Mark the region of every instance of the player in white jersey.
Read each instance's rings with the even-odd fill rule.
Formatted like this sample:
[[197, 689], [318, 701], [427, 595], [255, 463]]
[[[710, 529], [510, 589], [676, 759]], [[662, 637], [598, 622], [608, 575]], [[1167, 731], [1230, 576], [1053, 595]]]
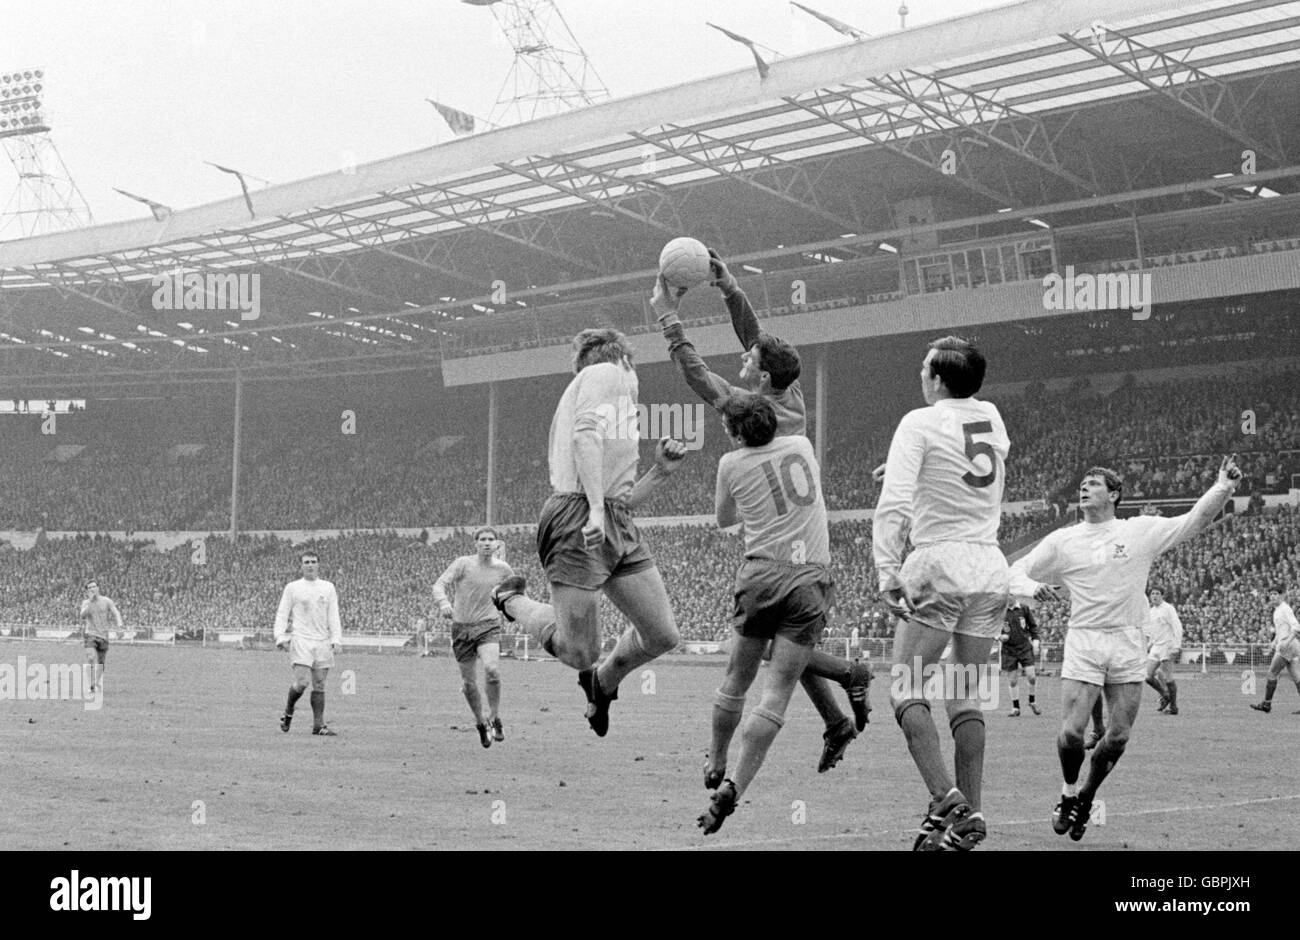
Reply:
[[[1009, 441], [997, 407], [973, 397], [983, 383], [986, 360], [972, 344], [951, 335], [931, 343], [919, 376], [926, 405], [903, 417], [892, 439], [873, 523], [874, 555], [882, 595], [901, 621], [896, 629], [891, 697], [896, 717], [931, 798], [914, 850], [969, 850], [985, 838], [986, 829], [981, 807], [985, 726], [973, 682], [944, 692], [955, 748], [955, 782], [947, 773], [924, 688], [927, 667], [934, 667], [951, 641], [954, 671], [966, 675], [987, 669], [991, 647], [1003, 624], [1007, 603], [1008, 568], [997, 542]], [[902, 562], [908, 524], [914, 551]]]
[[[481, 745], [486, 748], [494, 741], [504, 741], [504, 727], [499, 715], [501, 685], [499, 661], [500, 616], [492, 601], [492, 591], [504, 580], [514, 575], [512, 568], [494, 555], [500, 543], [495, 529], [483, 526], [474, 532], [476, 554], [457, 557], [435, 582], [432, 593], [442, 616], [452, 622], [453, 653], [461, 674], [463, 693], [474, 715]], [[477, 663], [482, 660], [488, 711], [484, 715], [483, 700], [477, 681]]]
[[[1109, 468], [1093, 467], [1086, 471], [1080, 484], [1079, 503], [1084, 521], [1052, 532], [1012, 567], [1012, 593], [1044, 600], [1054, 597], [1056, 583], [1069, 590], [1071, 607], [1062, 665], [1063, 722], [1057, 743], [1064, 783], [1061, 798], [1053, 814], [1053, 830], [1077, 841], [1083, 837], [1097, 790], [1125, 750], [1140, 703], [1142, 686], [1147, 674], [1143, 628], [1150, 614], [1144, 590], [1155, 557], [1204, 530], [1227, 503], [1242, 476], [1233, 457], [1223, 459], [1216, 482], [1189, 512], [1174, 518], [1146, 515], [1117, 520], [1115, 512], [1122, 499], [1122, 478]], [[1085, 755], [1084, 732], [1096, 701], [1104, 689], [1108, 714], [1106, 732], [1093, 751], [1087, 782], [1077, 785]]]
[[1300, 694], [1300, 625], [1288, 600], [1285, 587], [1279, 583], [1270, 590], [1270, 601], [1274, 607], [1273, 615], [1274, 631], [1273, 646], [1274, 654], [1270, 664], [1266, 687], [1265, 697], [1261, 702], [1250, 705], [1253, 709], [1267, 713], [1271, 712], [1273, 696], [1282, 672], [1288, 672]]
[[1148, 591], [1150, 606], [1149, 618], [1146, 625], [1146, 632], [1149, 644], [1146, 663], [1147, 675], [1146, 682], [1161, 695], [1158, 712], [1176, 716], [1179, 712], [1177, 701], [1177, 684], [1173, 677], [1172, 665], [1182, 646], [1183, 628], [1176, 608], [1165, 600], [1162, 589], [1153, 585]]
[[[736, 632], [727, 671], [713, 708], [711, 744], [705, 770], [705, 787], [715, 790], [707, 810], [696, 820], [706, 835], [717, 831], [750, 785], [782, 725], [789, 701], [820, 637], [832, 602], [828, 525], [819, 466], [806, 436], [776, 436], [777, 416], [772, 402], [760, 394], [741, 393], [731, 396], [722, 408], [727, 435], [742, 448], [723, 455], [718, 467], [715, 502], [717, 522], [721, 529], [743, 522], [746, 561], [737, 569], [733, 625]], [[735, 772], [728, 779], [726, 771], [728, 747], [741, 718], [747, 691], [754, 680], [769, 642], [772, 646], [770, 668], [760, 703], [751, 713], [742, 731], [742, 746]]]
[[296, 703], [310, 683], [314, 735], [337, 736], [324, 722], [326, 677], [334, 662], [334, 654], [341, 651], [342, 635], [336, 588], [332, 583], [319, 577], [319, 561], [317, 553], [308, 551], [299, 555], [302, 577], [285, 586], [277, 611], [274, 636], [277, 648], [290, 650], [294, 680], [289, 691], [285, 710], [280, 719], [280, 730], [289, 731]]
[[109, 619], [111, 614], [120, 632], [123, 626], [122, 616], [112, 599], [100, 594], [96, 580], [92, 579], [85, 584], [87, 595], [80, 606], [80, 616], [83, 621], [83, 643], [92, 680], [89, 691], [93, 694], [101, 683], [109, 644]]
[[[616, 700], [619, 683], [628, 673], [677, 646], [680, 638], [662, 578], [635, 525], [631, 511], [661, 485], [686, 452], [680, 441], [660, 440], [653, 469], [634, 482], [638, 459], [637, 377], [625, 335], [613, 329], [587, 329], [573, 338], [575, 376], [560, 399], [550, 429], [549, 466], [553, 494], [543, 506], [537, 534], [538, 553], [550, 584], [552, 605], [540, 604], [525, 596], [522, 577], [507, 578], [493, 593], [498, 608], [551, 655], [580, 672], [577, 679], [588, 700], [586, 716], [593, 731], [602, 738], [608, 731], [610, 702]], [[632, 624], [619, 639], [612, 653], [597, 667], [601, 646], [598, 602], [602, 590]]]

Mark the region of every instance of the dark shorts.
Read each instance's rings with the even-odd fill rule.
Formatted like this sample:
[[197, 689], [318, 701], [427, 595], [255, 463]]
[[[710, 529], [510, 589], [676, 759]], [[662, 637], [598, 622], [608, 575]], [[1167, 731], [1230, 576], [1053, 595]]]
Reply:
[[94, 649], [97, 654], [98, 662], [102, 664], [105, 662], [109, 645], [109, 641], [105, 638], [86, 635], [83, 638], [83, 646], [88, 649]]
[[736, 573], [733, 626], [740, 635], [750, 638], [771, 639], [779, 636], [803, 646], [814, 646], [820, 638], [834, 599], [834, 589], [829, 570], [819, 565], [806, 564], [800, 565], [747, 558]]
[[622, 502], [605, 500], [606, 539], [598, 549], [587, 550], [581, 530], [588, 520], [589, 508], [585, 495], [573, 493], [552, 494], [543, 506], [537, 532], [538, 553], [549, 583], [596, 590], [610, 580], [653, 568], [656, 564], [643, 544], [630, 510]]
[[472, 662], [476, 657], [479, 646], [498, 642], [501, 631], [500, 621], [488, 620], [470, 624], [452, 623], [452, 641], [454, 657], [458, 663]]
[[1010, 671], [1020, 667], [1033, 666], [1035, 662], [1032, 647], [1014, 647], [1004, 644], [1001, 653], [1001, 670]]

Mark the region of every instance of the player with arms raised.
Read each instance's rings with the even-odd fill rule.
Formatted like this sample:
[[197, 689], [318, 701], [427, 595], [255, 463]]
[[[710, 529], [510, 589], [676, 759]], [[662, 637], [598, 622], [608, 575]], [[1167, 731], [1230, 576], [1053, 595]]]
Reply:
[[[1063, 779], [1062, 796], [1053, 813], [1053, 831], [1077, 841], [1083, 837], [1097, 790], [1123, 754], [1140, 705], [1142, 687], [1147, 675], [1143, 627], [1150, 615], [1144, 591], [1153, 562], [1161, 553], [1202, 532], [1227, 503], [1242, 476], [1233, 457], [1223, 458], [1217, 481], [1187, 513], [1170, 519], [1146, 514], [1120, 520], [1115, 515], [1123, 494], [1122, 478], [1113, 470], [1096, 466], [1086, 471], [1080, 484], [1079, 503], [1084, 521], [1052, 532], [1012, 567], [1012, 593], [1046, 600], [1055, 596], [1054, 584], [1061, 584], [1069, 591], [1071, 605], [1061, 671], [1063, 722], [1057, 744]], [[1108, 715], [1105, 734], [1094, 748], [1086, 783], [1077, 785], [1085, 755], [1084, 734], [1095, 703], [1104, 690]]]
[[[736, 634], [727, 670], [712, 711], [712, 739], [705, 771], [705, 788], [716, 789], [709, 806], [697, 822], [707, 835], [717, 831], [751, 783], [783, 723], [786, 707], [824, 627], [832, 598], [828, 526], [818, 464], [808, 439], [801, 435], [776, 437], [777, 419], [772, 403], [761, 395], [744, 393], [731, 396], [722, 409], [727, 433], [742, 448], [725, 454], [718, 465], [715, 502], [717, 521], [721, 529], [743, 522], [746, 561], [736, 571], [734, 627]], [[727, 752], [742, 713], [746, 697], [769, 643], [772, 647], [770, 668], [762, 698], [745, 723], [737, 770], [726, 779]]]
[[[981, 805], [985, 728], [981, 710], [971, 688], [945, 690], [948, 719], [955, 746], [955, 783], [946, 770], [923, 682], [926, 668], [938, 662], [950, 641], [956, 670], [987, 669], [992, 643], [1003, 625], [1007, 603], [1008, 567], [997, 541], [1009, 441], [1001, 415], [993, 404], [973, 398], [983, 383], [986, 365], [983, 355], [969, 342], [950, 335], [931, 343], [919, 373], [926, 406], [909, 412], [900, 423], [891, 442], [873, 524], [874, 556], [882, 596], [900, 621], [895, 633], [892, 699], [895, 716], [932, 799], [913, 848], [920, 851], [970, 850], [986, 837]], [[915, 551], [902, 562], [907, 525]]]
[[[476, 554], [457, 557], [435, 582], [432, 593], [442, 616], [452, 621], [453, 653], [462, 677], [462, 690], [474, 716], [481, 745], [486, 749], [495, 740], [504, 742], [504, 731], [499, 712], [501, 686], [499, 656], [500, 617], [492, 602], [492, 591], [504, 580], [514, 575], [512, 568], [494, 555], [499, 545], [496, 530], [483, 526], [474, 532]], [[482, 660], [489, 713], [484, 714], [481, 695], [477, 680], [477, 663]]]
[[[734, 386], [711, 370], [687, 337], [678, 313], [680, 292], [671, 288], [662, 275], [658, 279], [651, 299], [672, 358], [691, 390], [722, 414], [731, 398], [757, 392], [770, 401], [777, 419], [777, 436], [806, 435], [806, 408], [800, 383], [801, 361], [796, 348], [763, 330], [747, 297], [716, 252], [710, 251], [712, 282], [720, 290], [742, 349], [740, 379], [748, 388]], [[870, 667], [814, 649], [800, 682], [825, 723], [824, 744], [817, 772], [831, 770], [841, 759], [848, 745], [867, 724], [869, 711], [868, 690], [871, 674]], [[854, 718], [851, 722], [838, 705], [827, 679], [840, 684], [847, 693]]]
[[118, 630], [123, 628], [123, 618], [112, 599], [100, 594], [97, 581], [91, 578], [85, 585], [87, 595], [80, 606], [80, 616], [83, 621], [83, 642], [92, 679], [89, 691], [93, 694], [101, 684], [109, 643], [109, 617], [114, 618]]
[[1273, 656], [1269, 669], [1264, 700], [1249, 707], [1267, 713], [1271, 712], [1272, 699], [1282, 672], [1288, 672], [1300, 693], [1300, 624], [1288, 601], [1285, 587], [1278, 583], [1270, 590], [1270, 600], [1274, 607], [1273, 618], [1274, 625]]
[[296, 703], [311, 682], [310, 700], [314, 718], [312, 735], [337, 736], [324, 722], [326, 677], [334, 662], [334, 654], [341, 651], [341, 625], [336, 588], [332, 583], [319, 577], [319, 559], [317, 553], [308, 551], [299, 555], [302, 577], [285, 585], [277, 611], [274, 636], [277, 648], [291, 651], [291, 663], [294, 679], [289, 691], [285, 710], [280, 719], [280, 730], [289, 732]]

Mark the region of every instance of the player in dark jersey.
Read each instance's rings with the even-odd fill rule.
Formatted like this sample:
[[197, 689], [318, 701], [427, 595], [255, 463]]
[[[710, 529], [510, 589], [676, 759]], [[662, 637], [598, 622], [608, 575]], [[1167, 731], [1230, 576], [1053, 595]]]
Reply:
[[1012, 708], [1008, 717], [1019, 717], [1021, 713], [1018, 691], [1018, 679], [1022, 671], [1028, 685], [1028, 706], [1034, 715], [1042, 714], [1035, 700], [1036, 677], [1035, 664], [1040, 645], [1039, 629], [1031, 611], [1021, 603], [1017, 603], [1007, 609], [1005, 625], [999, 639], [1001, 643], [1001, 671], [1007, 675], [1012, 699]]
[[[737, 387], [710, 370], [687, 337], [677, 312], [681, 293], [672, 291], [659, 277], [651, 300], [673, 359], [692, 391], [722, 413], [730, 400], [749, 393], [761, 394], [772, 403], [777, 422], [776, 436], [806, 435], [806, 408], [799, 380], [801, 362], [795, 347], [763, 331], [751, 304], [716, 252], [712, 252], [713, 284], [720, 289], [742, 348], [740, 379], [747, 388]], [[823, 773], [837, 765], [848, 745], [866, 725], [870, 709], [868, 690], [871, 674], [871, 668], [815, 649], [800, 682], [825, 723], [823, 752], [817, 770]], [[841, 711], [827, 680], [839, 683], [848, 694], [853, 715], [852, 721]]]
[[[714, 792], [707, 810], [696, 820], [706, 835], [718, 831], [754, 778], [784, 721], [785, 710], [824, 628], [832, 597], [827, 515], [820, 483], [820, 469], [808, 439], [801, 435], [776, 437], [777, 417], [772, 403], [760, 394], [742, 393], [731, 396], [722, 408], [728, 436], [741, 447], [723, 456], [718, 468], [715, 504], [719, 527], [743, 523], [745, 560], [736, 572], [734, 626], [736, 632], [725, 677], [712, 710], [712, 737], [704, 784]], [[772, 650], [769, 673], [761, 699], [744, 724], [741, 750], [735, 772], [727, 777], [728, 747], [741, 718], [746, 696], [770, 643]]]

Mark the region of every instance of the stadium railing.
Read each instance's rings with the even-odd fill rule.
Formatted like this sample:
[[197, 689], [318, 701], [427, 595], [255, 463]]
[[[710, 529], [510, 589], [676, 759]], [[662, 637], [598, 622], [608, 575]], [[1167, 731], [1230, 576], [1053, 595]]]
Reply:
[[[80, 642], [82, 638], [82, 629], [59, 624], [27, 624], [0, 622], [0, 639], [57, 642]], [[175, 645], [176, 633], [173, 628], [137, 626], [119, 631], [111, 630], [109, 638], [111, 644]]]

